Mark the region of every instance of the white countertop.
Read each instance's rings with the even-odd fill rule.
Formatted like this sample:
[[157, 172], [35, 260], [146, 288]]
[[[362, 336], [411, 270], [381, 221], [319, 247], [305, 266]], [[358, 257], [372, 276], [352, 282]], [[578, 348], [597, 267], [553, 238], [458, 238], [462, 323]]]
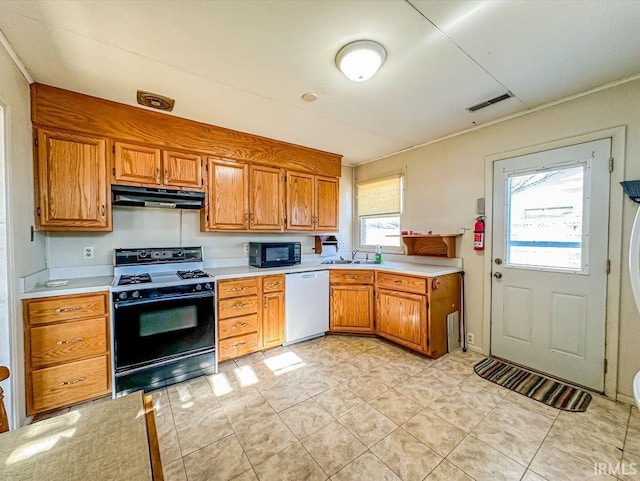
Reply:
[[241, 266], [204, 269], [210, 274], [215, 277], [216, 280], [243, 277], [279, 274], [290, 274], [294, 273], [321, 270], [345, 269], [352, 270], [376, 270], [394, 272], [400, 274], [434, 277], [463, 271], [459, 268], [422, 264], [416, 264], [396, 262], [383, 262], [380, 264], [365, 263], [361, 264], [325, 264], [315, 261], [288, 267], [260, 268], [249, 266]]
[[[353, 270], [375, 270], [392, 272], [402, 274], [429, 277], [434, 277], [463, 271], [459, 268], [434, 265], [384, 261], [380, 264], [321, 264], [318, 260], [288, 267], [258, 268], [247, 265], [204, 269], [217, 280], [244, 277], [278, 274], [286, 274], [322, 270], [344, 269]], [[66, 286], [58, 287], [47, 287], [40, 283], [36, 287], [21, 294], [22, 299], [42, 298], [52, 296], [69, 295], [103, 291], [108, 291], [114, 278], [109, 275], [99, 277], [83, 277], [71, 278]]]
[[68, 279], [68, 284], [60, 287], [47, 287], [43, 284], [38, 284], [35, 288], [21, 294], [21, 299], [39, 298], [53, 296], [69, 295], [105, 291], [109, 291], [113, 278], [110, 276], [103, 276], [99, 277], [81, 277]]

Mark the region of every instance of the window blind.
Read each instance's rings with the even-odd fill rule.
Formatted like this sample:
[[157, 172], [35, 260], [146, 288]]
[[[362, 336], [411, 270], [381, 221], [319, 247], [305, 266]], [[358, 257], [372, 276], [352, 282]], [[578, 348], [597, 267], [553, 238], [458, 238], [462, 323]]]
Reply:
[[357, 185], [357, 207], [359, 216], [401, 214], [401, 199], [402, 179], [401, 175], [396, 177], [381, 179], [373, 181], [361, 183]]

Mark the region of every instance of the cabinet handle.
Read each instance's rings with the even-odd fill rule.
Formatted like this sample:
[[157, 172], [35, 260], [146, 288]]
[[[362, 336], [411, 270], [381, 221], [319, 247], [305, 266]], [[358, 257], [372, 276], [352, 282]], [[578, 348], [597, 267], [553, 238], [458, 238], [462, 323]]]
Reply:
[[345, 275], [345, 279], [349, 279], [353, 280], [357, 279], [357, 276], [351, 275]]
[[72, 339], [66, 340], [59, 340], [57, 341], [57, 345], [69, 344], [82, 341], [84, 340], [84, 337], [77, 337]]
[[242, 343], [238, 343], [231, 346], [233, 348], [237, 348], [242, 346], [248, 343], [244, 342], [240, 342]]
[[168, 174], [168, 169], [165, 169], [164, 172], [164, 183], [167, 184], [169, 183]]
[[264, 308], [266, 309], [268, 306], [268, 300], [267, 296], [264, 296]]
[[156, 182], [159, 183], [160, 183], [160, 170], [159, 166], [156, 170]]
[[271, 282], [266, 285], [269, 287], [274, 287], [279, 286], [280, 282]]
[[105, 218], [106, 214], [106, 206], [104, 202], [102, 202], [101, 205], [101, 217], [104, 218]]
[[83, 309], [83, 306], [75, 306], [73, 307], [59, 308], [54, 311], [57, 313], [57, 314], [69, 312], [78, 311]]
[[247, 289], [246, 285], [241, 287], [234, 287], [229, 290], [233, 291], [242, 291]]
[[231, 307], [234, 309], [238, 309], [243, 308], [249, 306], [249, 304], [247, 303], [241, 303], [239, 304], [235, 304]]
[[82, 382], [86, 380], [86, 377], [82, 377], [74, 380], [61, 382], [58, 384], [59, 386], [72, 385], [77, 383]]
[[246, 212], [245, 211], [244, 218], [245, 223], [247, 223], [249, 218], [249, 214], [250, 213]]
[[395, 279], [397, 280], [392, 281], [397, 284], [401, 284], [404, 282], [401, 280]]
[[249, 215], [249, 221], [252, 226], [254, 222], [254, 214], [252, 211]]
[[232, 326], [231, 325], [231, 329], [234, 329], [244, 327], [248, 325], [247, 321], [242, 323], [236, 324]]

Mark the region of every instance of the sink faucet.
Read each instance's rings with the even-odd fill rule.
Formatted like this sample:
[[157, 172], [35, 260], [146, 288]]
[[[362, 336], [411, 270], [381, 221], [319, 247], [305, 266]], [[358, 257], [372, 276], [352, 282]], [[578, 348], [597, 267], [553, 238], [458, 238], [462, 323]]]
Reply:
[[354, 260], [355, 257], [359, 251], [359, 249], [354, 249], [352, 252], [352, 258], [350, 259]]

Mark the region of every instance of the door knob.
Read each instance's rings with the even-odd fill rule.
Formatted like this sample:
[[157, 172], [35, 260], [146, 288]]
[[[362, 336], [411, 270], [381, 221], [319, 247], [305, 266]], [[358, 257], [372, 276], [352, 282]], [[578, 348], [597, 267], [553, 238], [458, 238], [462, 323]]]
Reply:
[[501, 265], [503, 261], [501, 260], [503, 259], [497, 258], [494, 260], [495, 264], [500, 265]]
[[502, 274], [501, 272], [497, 272], [492, 275], [497, 279], [501, 279], [502, 278]]

